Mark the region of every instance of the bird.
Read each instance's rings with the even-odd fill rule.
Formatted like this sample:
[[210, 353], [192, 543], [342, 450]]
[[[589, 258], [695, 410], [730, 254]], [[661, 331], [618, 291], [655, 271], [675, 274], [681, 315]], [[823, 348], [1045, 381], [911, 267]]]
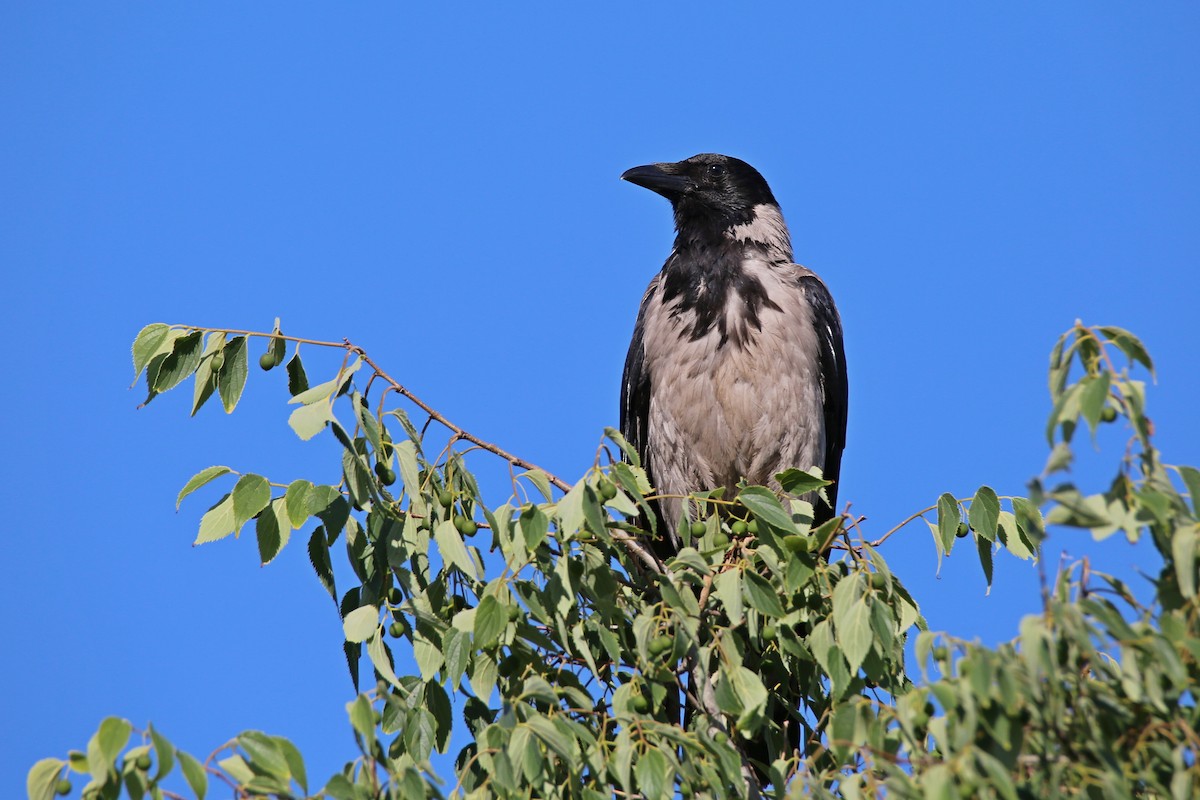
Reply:
[[[659, 499], [655, 509], [657, 534], [650, 546], [662, 562], [680, 550], [681, 495], [724, 487], [729, 496], [741, 480], [782, 490], [774, 476], [788, 467], [818, 467], [831, 483], [823, 496], [806, 496], [814, 505], [814, 527], [836, 516], [837, 492], [847, 427], [848, 385], [841, 319], [827, 286], [813, 271], [794, 262], [790, 235], [777, 201], [763, 176], [744, 160], [707, 152], [675, 163], [657, 163], [628, 169], [621, 178], [664, 196], [672, 205], [676, 236], [671, 252], [642, 297], [625, 365], [620, 396], [620, 432], [636, 452]], [[802, 690], [794, 678], [773, 688], [767, 712], [792, 753], [801, 747], [801, 726], [793, 715]], [[769, 767], [780, 741], [762, 733], [740, 748], [761, 785], [772, 781]], [[678, 719], [679, 698], [670, 696], [665, 713]], [[694, 715], [690, 705], [684, 708], [684, 727]]]
[[620, 397], [620, 432], [636, 452], [658, 496], [658, 536], [653, 549], [662, 560], [680, 550], [681, 495], [724, 487], [729, 498], [740, 481], [779, 488], [774, 475], [787, 468], [820, 468], [825, 479], [835, 482], [821, 496], [805, 496], [814, 503], [814, 527], [834, 517], [847, 424], [848, 385], [841, 319], [827, 286], [812, 270], [794, 263], [791, 238], [780, 208], [765, 179], [753, 166], [735, 157], [705, 152], [675, 163], [656, 163], [629, 169], [620, 178], [664, 196], [672, 205], [676, 237], [668, 258], [643, 294], [625, 364]]

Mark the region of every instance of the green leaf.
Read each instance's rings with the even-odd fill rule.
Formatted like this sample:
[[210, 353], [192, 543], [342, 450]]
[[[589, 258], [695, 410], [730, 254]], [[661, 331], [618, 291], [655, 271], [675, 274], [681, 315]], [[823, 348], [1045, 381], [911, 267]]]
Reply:
[[422, 680], [427, 682], [434, 679], [444, 663], [444, 657], [441, 649], [435, 642], [428, 640], [419, 630], [413, 634], [413, 656], [417, 663]]
[[969, 507], [969, 522], [971, 527], [978, 534], [990, 542], [995, 541], [1000, 509], [1000, 502], [994, 490], [987, 486], [982, 486], [976, 493]]
[[286, 490], [284, 499], [289, 521], [293, 528], [299, 528], [309, 517], [308, 496], [314, 485], [309, 480], [299, 479], [290, 484]]
[[308, 552], [310, 561], [321, 584], [335, 601], [337, 601], [337, 595], [334, 576], [326, 542], [326, 528], [322, 525], [316, 527], [310, 537], [308, 544]]
[[307, 441], [311, 439], [323, 430], [328, 423], [337, 421], [328, 402], [318, 401], [295, 409], [289, 416], [288, 424], [302, 440]]
[[497, 646], [501, 635], [507, 625], [507, 615], [506, 611], [493, 595], [485, 595], [478, 604], [474, 618], [474, 631], [475, 647], [482, 650], [489, 650]]
[[219, 768], [227, 773], [238, 783], [244, 785], [249, 783], [254, 780], [255, 774], [240, 754], [235, 754], [228, 757], [217, 760], [216, 764]]
[[301, 788], [304, 794], [308, 795], [308, 788], [306, 770], [302, 756], [294, 744], [284, 737], [272, 737], [282, 753], [287, 763], [289, 773]]
[[245, 731], [237, 737], [238, 744], [246, 753], [252, 766], [286, 782], [290, 779], [290, 769], [283, 753], [274, 739], [259, 731]]
[[1089, 376], [1082, 379], [1080, 383], [1082, 387], [1079, 397], [1080, 410], [1088, 424], [1090, 430], [1094, 433], [1098, 425], [1109, 394], [1111, 376], [1109, 372], [1105, 371], [1096, 376]]
[[1141, 363], [1154, 376], [1155, 370], [1150, 355], [1141, 341], [1129, 331], [1113, 326], [1101, 326], [1098, 331], [1111, 341], [1133, 362]]
[[808, 472], [793, 468], [789, 468], [775, 476], [783, 490], [789, 494], [799, 496], [833, 484], [833, 482], [816, 476]]
[[233, 471], [228, 467], [224, 466], [210, 466], [196, 474], [188, 481], [178, 495], [176, 509], [178, 510], [184, 498], [213, 480]]
[[144, 327], [136, 336], [132, 346], [132, 355], [135, 372], [134, 383], [140, 377], [141, 373], [153, 357], [159, 353], [161, 347], [168, 339], [171, 330], [169, 325], [161, 323], [154, 323]]
[[346, 707], [353, 729], [368, 741], [375, 741], [376, 728], [373, 709], [370, 701], [366, 695], [360, 693], [356, 698], [348, 703]]
[[987, 591], [989, 595], [993, 580], [993, 543], [981, 536], [976, 539], [977, 548], [981, 566], [985, 575]]
[[153, 781], [159, 781], [172, 771], [174, 764], [174, 746], [150, 724], [149, 731], [156, 756], [157, 768]]
[[217, 373], [213, 368], [214, 357], [224, 348], [226, 335], [223, 331], [210, 334], [206, 341], [200, 364], [197, 369], [196, 374], [191, 415], [194, 416], [216, 389]]
[[[443, 634], [442, 642], [447, 674], [452, 689], [457, 689], [464, 674], [470, 657], [470, 637], [454, 628], [448, 628]], [[476, 616], [476, 626], [478, 623], [478, 616]]]
[[27, 774], [26, 788], [29, 800], [52, 800], [56, 797], [55, 786], [67, 767], [67, 762], [57, 758], [44, 758], [35, 763]]
[[1191, 501], [1194, 516], [1200, 516], [1200, 470], [1189, 466], [1181, 466], [1176, 469], [1182, 478]]
[[233, 502], [231, 493], [225, 495], [202, 516], [197, 537], [192, 544], [197, 545], [220, 540], [235, 532]]
[[866, 656], [870, 651], [873, 639], [870, 608], [865, 597], [860, 597], [839, 616], [835, 616], [834, 622], [837, 640], [852, 674], [857, 672]]
[[434, 528], [434, 537], [441, 555], [448, 565], [453, 565], [462, 571], [465, 575], [473, 580], [479, 580], [475, 564], [463, 541], [461, 536], [451, 520], [443, 520]]
[[346, 640], [352, 642], [364, 642], [375, 634], [379, 626], [379, 608], [374, 605], [366, 605], [357, 608], [346, 615], [343, 621], [343, 627]]
[[955, 541], [958, 524], [962, 521], [959, 504], [952, 494], [944, 493], [939, 498], [937, 506], [938, 514], [937, 532], [941, 545], [942, 553], [949, 554]]
[[1187, 525], [1179, 525], [1172, 535], [1171, 548], [1175, 571], [1179, 586], [1180, 593], [1186, 598], [1192, 598], [1196, 593], [1196, 570], [1197, 530], [1195, 526]]
[[548, 718], [539, 714], [529, 716], [527, 723], [534, 734], [561, 758], [570, 763], [574, 755], [571, 740]]
[[218, 374], [217, 388], [226, 413], [232, 413], [241, 397], [248, 374], [247, 351], [245, 336], [238, 336], [229, 340], [223, 349], [224, 361], [222, 368]]
[[288, 390], [290, 395], [295, 396], [307, 391], [309, 387], [307, 376], [303, 365], [299, 355], [299, 347], [293, 356], [287, 363], [286, 368], [288, 379]]
[[763, 714], [768, 698], [768, 692], [757, 674], [743, 666], [738, 666], [728, 670], [722, 670], [721, 677], [728, 679], [730, 686], [740, 701], [741, 711], [738, 720], [738, 726], [746, 726]]
[[778, 530], [782, 534], [795, 533], [795, 528], [790, 515], [783, 507], [774, 493], [764, 487], [748, 486], [740, 491], [737, 500], [750, 510], [758, 521]]
[[120, 752], [127, 745], [132, 729], [131, 724], [126, 720], [114, 717], [109, 717], [102, 721], [97, 731], [89, 741], [87, 751], [89, 767], [94, 778], [101, 779], [112, 766]]
[[203, 344], [203, 334], [200, 330], [180, 337], [174, 341], [171, 352], [160, 363], [154, 377], [151, 393], [163, 393], [173, 388], [195, 372], [200, 362]]
[[232, 492], [235, 531], [240, 531], [241, 527], [250, 519], [266, 508], [271, 501], [271, 490], [269, 482], [262, 476], [251, 474], [241, 475]]
[[475, 655], [469, 677], [471, 688], [476, 697], [487, 702], [495, 688], [497, 676], [497, 666], [493, 660], [480, 654]]
[[367, 649], [369, 657], [374, 668], [384, 680], [396, 687], [403, 688], [395, 673], [393, 663], [390, 652], [382, 635], [376, 635], [369, 640]]
[[196, 758], [184, 751], [177, 750], [176, 755], [178, 756], [183, 773], [191, 791], [195, 794], [198, 800], [204, 800], [207, 790], [207, 775], [203, 766]]
[[673, 771], [665, 756], [658, 749], [648, 749], [638, 760], [633, 770], [642, 796], [648, 798], [663, 798], [672, 796]]
[[738, 625], [744, 620], [743, 588], [740, 570], [730, 569], [718, 574], [713, 582], [714, 592], [724, 607], [726, 613], [732, 625]]
[[743, 581], [746, 591], [746, 598], [750, 606], [766, 616], [773, 618], [781, 618], [785, 613], [777, 592], [765, 578], [755, 572], [748, 570], [743, 573]]

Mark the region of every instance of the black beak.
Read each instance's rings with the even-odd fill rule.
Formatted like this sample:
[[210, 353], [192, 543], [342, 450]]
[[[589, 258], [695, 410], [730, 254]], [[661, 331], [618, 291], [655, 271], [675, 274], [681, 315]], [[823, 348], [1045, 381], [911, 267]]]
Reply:
[[621, 175], [621, 179], [651, 190], [669, 199], [677, 198], [695, 187], [690, 177], [675, 172], [678, 168], [676, 164], [664, 163], [634, 167], [626, 171]]

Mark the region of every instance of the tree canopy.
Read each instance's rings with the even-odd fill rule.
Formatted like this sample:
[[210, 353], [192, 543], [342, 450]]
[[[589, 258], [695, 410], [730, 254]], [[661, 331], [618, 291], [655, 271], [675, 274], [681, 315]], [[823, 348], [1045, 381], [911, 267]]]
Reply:
[[[177, 504], [211, 483], [227, 490], [199, 519], [196, 543], [216, 542], [253, 527], [260, 562], [269, 564], [300, 530], [319, 584], [340, 607], [349, 673], [359, 694], [346, 708], [358, 750], [336, 775], [310, 782], [300, 751], [282, 736], [247, 730], [200, 758], [175, 748], [161, 731], [114, 717], [104, 720], [84, 749], [37, 762], [27, 776], [30, 799], [70, 793], [77, 775], [84, 798], [207, 796], [223, 784], [237, 797], [723, 797], [1193, 797], [1200, 791], [1195, 687], [1200, 679], [1200, 602], [1197, 598], [1200, 470], [1163, 461], [1145, 405], [1151, 356], [1135, 335], [1117, 327], [1074, 325], [1053, 345], [1049, 373], [1048, 461], [1026, 496], [1000, 496], [986, 485], [967, 498], [944, 494], [889, 531], [869, 531], [849, 513], [814, 529], [810, 504], [792, 498], [828, 484], [818, 475], [792, 469], [778, 475], [784, 498], [759, 485], [693, 496], [681, 525], [686, 545], [665, 563], [654, 556], [653, 489], [619, 433], [607, 429], [591, 470], [571, 483], [464, 430], [418, 398], [355, 345], [285, 336], [277, 323], [270, 333], [159, 324], [145, 326], [132, 344], [135, 375], [146, 377], [147, 402], [193, 378], [193, 414], [214, 397], [232, 414], [250, 374], [251, 343], [265, 343], [259, 367], [282, 367], [291, 399], [290, 426], [302, 440], [329, 433], [342, 445], [335, 484], [299, 478], [284, 482], [221, 465], [201, 469], [179, 492]], [[932, 559], [972, 547], [990, 584], [996, 554], [1037, 559], [1049, 525], [1149, 542], [1162, 564], [1143, 589], [1094, 570], [1086, 559], [1063, 565], [1046, 582], [1042, 612], [1025, 617], [1011, 641], [994, 648], [927, 629], [919, 603], [888, 568], [885, 549], [897, 530], [925, 524], [933, 537]], [[1077, 434], [1122, 425], [1130, 434], [1108, 487], [1091, 494], [1065, 480]], [[482, 452], [510, 470], [509, 497], [484, 498], [472, 465]], [[325, 381], [310, 383], [300, 350], [340, 349], [341, 364]], [[455, 755], [453, 774], [437, 774], [431, 758], [452, 748], [452, 741], [468, 741]], [[355, 585], [337, 586], [334, 560], [347, 559]], [[790, 749], [784, 727], [800, 732], [800, 749]]]

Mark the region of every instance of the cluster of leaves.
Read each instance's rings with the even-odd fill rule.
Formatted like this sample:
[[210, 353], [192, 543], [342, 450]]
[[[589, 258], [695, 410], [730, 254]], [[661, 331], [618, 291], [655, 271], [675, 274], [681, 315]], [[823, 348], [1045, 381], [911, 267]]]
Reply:
[[[989, 583], [996, 549], [1035, 558], [1048, 522], [1137, 538], [1147, 529], [1164, 562], [1153, 605], [1140, 605], [1126, 586], [1079, 563], [1061, 572], [1041, 614], [1024, 619], [1018, 639], [995, 650], [927, 631], [917, 603], [885, 563], [880, 546], [904, 524], [869, 542], [842, 518], [813, 529], [811, 505], [797, 498], [826, 484], [817, 476], [792, 469], [778, 476], [785, 499], [760, 486], [695, 497], [685, 510], [683, 549], [664, 564], [651, 555], [653, 489], [618, 433], [606, 434], [622, 458], [599, 462], [572, 486], [455, 428], [434, 456], [433, 436], [410, 421], [413, 407], [448, 425], [350, 344], [314, 343], [283, 336], [276, 322], [260, 363], [265, 370], [284, 362], [288, 341], [298, 345], [287, 366], [292, 428], [306, 440], [327, 429], [343, 445], [338, 483], [278, 482], [218, 465], [199, 472], [180, 492], [179, 501], [213, 481], [234, 483], [201, 519], [197, 543], [225, 538], [253, 520], [262, 562], [273, 560], [295, 530], [314, 524], [307, 550], [320, 582], [340, 607], [350, 670], [356, 685], [364, 648], [377, 682], [347, 705], [360, 755], [325, 783], [318, 796], [348, 798], [443, 796], [430, 758], [448, 751], [457, 723], [468, 731], [448, 793], [466, 797], [811, 795], [924, 797], [1191, 796], [1197, 787], [1196, 683], [1200, 641], [1196, 595], [1197, 510], [1170, 478], [1177, 475], [1196, 502], [1200, 471], [1160, 464], [1145, 411], [1144, 385], [1113, 365], [1114, 351], [1152, 370], [1142, 343], [1122, 329], [1076, 326], [1059, 341], [1051, 361], [1050, 475], [1065, 469], [1080, 418], [1092, 429], [1126, 418], [1135, 432], [1110, 491], [1086, 498], [1069, 483], [1047, 489], [1036, 480], [1029, 497], [1002, 498], [986, 485], [962, 501], [949, 494], [908, 521], [928, 516], [939, 560], [960, 540], [972, 539]], [[234, 787], [236, 796], [306, 796], [303, 761], [286, 740], [248, 731], [203, 762], [174, 750], [153, 728], [146, 744], [126, 750], [129, 723], [107, 719], [85, 753], [39, 762], [29, 774], [30, 798], [49, 798], [72, 771], [90, 775], [87, 797], [167, 797], [161, 783], [178, 760], [191, 792], [203, 798], [210, 775]], [[215, 390], [231, 412], [246, 380], [246, 334], [152, 324], [134, 342], [135, 370], [146, 373], [150, 399], [195, 374], [194, 413]], [[521, 468], [507, 502], [489, 507], [463, 457], [468, 444]], [[331, 380], [310, 388], [298, 349], [301, 343], [341, 347], [345, 358]], [[335, 551], [345, 552], [357, 584], [339, 592], [332, 567]], [[913, 633], [922, 680], [911, 682], [904, 652]]]

